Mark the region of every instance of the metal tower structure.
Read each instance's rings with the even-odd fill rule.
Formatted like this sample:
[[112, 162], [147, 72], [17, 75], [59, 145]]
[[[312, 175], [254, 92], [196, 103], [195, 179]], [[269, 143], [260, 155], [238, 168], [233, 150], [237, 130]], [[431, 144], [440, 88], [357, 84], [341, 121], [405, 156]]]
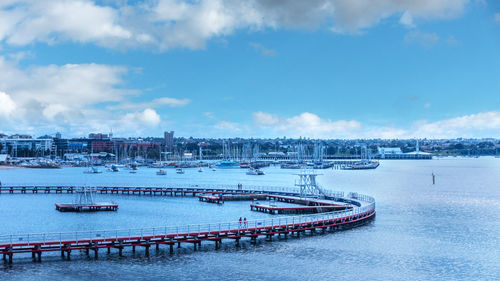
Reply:
[[321, 195], [326, 196], [326, 195], [323, 190], [319, 187], [316, 181], [316, 176], [321, 175], [316, 173], [311, 169], [303, 169], [299, 174], [295, 174], [299, 176], [299, 180], [295, 182], [295, 186], [298, 186], [300, 189], [300, 197], [306, 197], [317, 196]]
[[76, 194], [75, 202], [73, 203], [80, 205], [93, 205], [97, 202], [95, 202], [96, 193], [97, 193], [96, 189], [91, 188], [86, 186], [85, 186], [81, 188], [83, 189], [77, 191]]

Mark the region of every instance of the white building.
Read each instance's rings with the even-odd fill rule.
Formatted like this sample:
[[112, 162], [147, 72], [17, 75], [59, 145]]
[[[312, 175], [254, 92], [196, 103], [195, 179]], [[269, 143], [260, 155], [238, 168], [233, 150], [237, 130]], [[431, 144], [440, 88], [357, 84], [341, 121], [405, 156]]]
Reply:
[[20, 138], [0, 138], [0, 142], [2, 149], [0, 153], [8, 153], [10, 147], [12, 156], [16, 157], [16, 152], [20, 149], [25, 149], [37, 151], [52, 151], [53, 145], [53, 139], [42, 139]]

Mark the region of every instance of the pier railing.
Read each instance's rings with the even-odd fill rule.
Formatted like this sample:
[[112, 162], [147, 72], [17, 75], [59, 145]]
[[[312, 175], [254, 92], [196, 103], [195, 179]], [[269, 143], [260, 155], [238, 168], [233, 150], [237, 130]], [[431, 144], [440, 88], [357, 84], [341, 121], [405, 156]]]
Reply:
[[[300, 189], [295, 187], [273, 186], [246, 185], [212, 184], [169, 184], [167, 185], [130, 186], [126, 185], [111, 185], [107, 186], [99, 185], [87, 186], [89, 187], [98, 189], [102, 189], [106, 188], [111, 189], [139, 188], [144, 189], [148, 188], [175, 189], [182, 191], [183, 190], [203, 190], [226, 191], [233, 191], [237, 192], [239, 191], [267, 193], [279, 193], [300, 194]], [[83, 187], [81, 186], [55, 185], [32, 186], [34, 185], [11, 185], [7, 186], [3, 185], [0, 189], [7, 192], [11, 188], [16, 190], [25, 189], [31, 189], [36, 188], [41, 191], [47, 188], [56, 189], [63, 189], [65, 190], [72, 189], [76, 190]], [[325, 190], [325, 195], [338, 198], [344, 197], [344, 192], [341, 191]]]
[[287, 227], [292, 226], [333, 221], [351, 220], [367, 216], [375, 211], [375, 202], [374, 198], [366, 195], [349, 193], [351, 197], [345, 197], [351, 199], [364, 201], [361, 207], [356, 207], [348, 210], [309, 215], [303, 215], [251, 220], [244, 222], [236, 221], [175, 226], [164, 226], [158, 227], [84, 231], [64, 232], [34, 233], [22, 234], [4, 234], [0, 235], [0, 245], [6, 247], [20, 245], [30, 246], [34, 245], [41, 246], [47, 245], [65, 247], [65, 244], [76, 243], [89, 243], [106, 241], [108, 242], [119, 243], [123, 240], [128, 240], [147, 237], [150, 239], [161, 238], [171, 238], [195, 236], [203, 234], [215, 234], [247, 232], [252, 229], [270, 228], [270, 229]]

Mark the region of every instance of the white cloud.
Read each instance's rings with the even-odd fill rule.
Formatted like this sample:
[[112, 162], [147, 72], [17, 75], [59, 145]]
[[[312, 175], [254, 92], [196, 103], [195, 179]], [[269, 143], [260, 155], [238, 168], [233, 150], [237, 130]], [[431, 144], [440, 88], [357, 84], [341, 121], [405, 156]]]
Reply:
[[160, 115], [153, 109], [148, 108], [141, 112], [128, 113], [124, 116], [122, 120], [124, 128], [125, 126], [129, 130], [138, 130], [141, 126], [145, 126], [154, 127], [159, 125], [161, 121]]
[[190, 99], [179, 99], [167, 97], [162, 97], [153, 100], [149, 102], [142, 102], [130, 103], [132, 102], [121, 103], [117, 105], [109, 106], [107, 108], [112, 110], [116, 109], [129, 110], [135, 110], [149, 108], [155, 108], [164, 106], [175, 107], [181, 107], [186, 105], [190, 103]]
[[281, 118], [275, 115], [263, 112], [255, 112], [253, 115], [256, 125], [265, 129], [270, 129], [274, 132], [280, 134], [285, 134], [294, 137], [300, 137], [298, 136], [317, 138], [344, 138], [352, 136], [361, 130], [361, 123], [353, 120], [347, 121], [345, 120], [333, 121], [329, 119], [323, 119], [315, 114], [307, 112], [302, 113], [299, 115], [288, 118]]
[[234, 133], [235, 132], [239, 132], [241, 131], [241, 127], [239, 124], [232, 122], [226, 121], [222, 120], [224, 121], [220, 121], [214, 125], [214, 128], [220, 130], [226, 131]]
[[8, 94], [5, 93], [0, 91], [0, 116], [4, 117], [4, 118], [8, 117], [12, 114], [13, 114], [16, 108], [16, 104], [15, 103]]
[[422, 32], [417, 30], [415, 30], [407, 33], [404, 38], [404, 42], [407, 44], [414, 44], [412, 43], [418, 44], [426, 48], [431, 48], [438, 43], [439, 39], [440, 39], [438, 35], [435, 33]]
[[496, 22], [500, 22], [500, 13], [495, 13], [494, 15], [494, 19]]
[[460, 16], [469, 0], [422, 0], [418, 1], [400, 0], [321, 0], [299, 1], [290, 0], [278, 1], [256, 0], [237, 1], [225, 0], [204, 0], [194, 1], [164, 0], [139, 2], [115, 1], [98, 4], [90, 0], [54, 0], [48, 1], [18, 0], [0, 4], [0, 42], [6, 42], [13, 45], [25, 45], [35, 42], [45, 42], [51, 44], [67, 41], [98, 44], [102, 46], [116, 48], [139, 47], [154, 47], [160, 50], [182, 47], [195, 49], [204, 48], [207, 40], [229, 35], [240, 29], [253, 31], [265, 29], [294, 28], [317, 28], [324, 25], [337, 32], [354, 32], [374, 26], [382, 20], [394, 16], [400, 16], [401, 25], [414, 26], [416, 21], [439, 19], [447, 19]]
[[[129, 135], [131, 131], [141, 132], [159, 125], [162, 121], [158, 113], [152, 108], [160, 105], [175, 106], [181, 106], [186, 104], [190, 101], [185, 99], [159, 98], [150, 102], [134, 104], [128, 101], [132, 94], [136, 96], [141, 93], [135, 90], [122, 89], [123, 77], [128, 71], [125, 67], [96, 64], [76, 64], [40, 66], [31, 66], [23, 70], [19, 65], [0, 56], [0, 111], [1, 129], [5, 131], [41, 134], [59, 131], [73, 135], [84, 135], [93, 130], [107, 132], [111, 130], [118, 133]], [[104, 104], [110, 102], [129, 105], [121, 108], [104, 108]]]
[[500, 111], [492, 111], [468, 115], [442, 120], [431, 122], [423, 120], [417, 121], [405, 128], [400, 128], [393, 126], [384, 126], [364, 125], [360, 122], [355, 120], [348, 121], [342, 120], [338, 121], [334, 121], [327, 119], [323, 119], [316, 115], [311, 113], [304, 113], [288, 118], [281, 118], [276, 115], [263, 112], [255, 112], [253, 115], [255, 123], [259, 130], [257, 134], [262, 136], [273, 137], [284, 135], [292, 137], [329, 138], [367, 138], [371, 139], [376, 138], [388, 139], [421, 138], [430, 138], [434, 139], [445, 138], [472, 137], [470, 138], [495, 137], [499, 137], [500, 127]]
[[409, 11], [405, 11], [401, 17], [400, 19], [400, 23], [409, 27], [415, 27], [415, 24], [413, 22], [413, 18], [410, 12]]
[[413, 133], [408, 133], [408, 134], [416, 137], [439, 138], [471, 137], [499, 137], [500, 127], [500, 111], [491, 111], [457, 117], [449, 119], [433, 122], [420, 121], [415, 123]]
[[7, 7], [2, 12], [8, 15], [13, 15], [3, 33], [0, 33], [6, 40], [9, 44], [18, 45], [25, 45], [35, 41], [40, 41], [50, 43], [60, 41], [71, 40], [79, 42], [95, 42], [101, 45], [107, 46], [112, 42], [116, 42], [133, 39], [130, 31], [117, 23], [119, 19], [118, 11], [110, 7], [96, 5], [93, 1], [81, 0], [68, 1], [62, 0], [42, 1], [20, 0], [11, 8]]
[[215, 119], [215, 114], [212, 112], [204, 112], [203, 115], [204, 116], [210, 119]]

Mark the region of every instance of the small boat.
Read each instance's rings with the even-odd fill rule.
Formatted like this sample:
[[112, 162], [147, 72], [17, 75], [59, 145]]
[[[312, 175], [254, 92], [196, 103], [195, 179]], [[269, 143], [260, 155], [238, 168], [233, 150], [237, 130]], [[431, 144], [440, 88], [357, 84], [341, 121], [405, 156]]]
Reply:
[[114, 172], [119, 172], [120, 170], [118, 166], [116, 165], [111, 165], [111, 171]]
[[213, 170], [211, 171], [216, 171], [216, 168], [214, 167], [210, 168]]
[[181, 168], [177, 168], [176, 171], [177, 174], [184, 174], [185, 173], [183, 169]]
[[84, 173], [89, 174], [93, 174], [102, 173], [102, 171], [94, 167], [90, 167], [90, 168], [84, 171]]
[[203, 168], [201, 166], [198, 170], [198, 172], [203, 172]]
[[156, 174], [159, 175], [167, 175], [167, 172], [165, 170], [161, 169], [157, 171]]
[[133, 173], [133, 174], [137, 173], [136, 170], [130, 170], [129, 173]]
[[373, 161], [369, 160], [371, 161], [359, 161], [341, 168], [344, 170], [358, 170], [375, 169], [379, 166], [379, 162], [377, 161]]
[[262, 171], [258, 169], [252, 168], [250, 168], [247, 172], [246, 174], [249, 175], [264, 175], [266, 174]]
[[239, 168], [240, 166], [241, 165], [237, 162], [231, 161], [223, 161], [217, 164], [216, 163], [216, 167], [221, 168], [225, 168], [223, 169], [230, 168]]

